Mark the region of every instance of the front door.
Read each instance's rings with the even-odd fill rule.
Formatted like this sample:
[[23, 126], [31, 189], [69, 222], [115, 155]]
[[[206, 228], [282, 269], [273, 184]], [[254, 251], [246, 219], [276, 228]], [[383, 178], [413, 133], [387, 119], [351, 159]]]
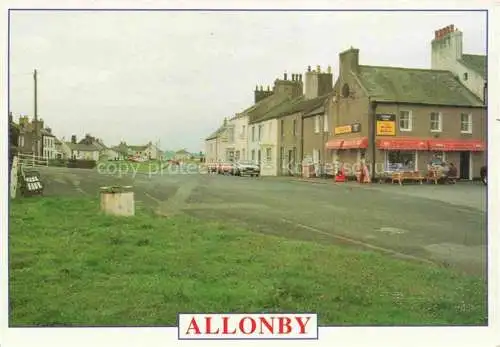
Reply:
[[460, 168], [459, 177], [462, 179], [469, 179], [470, 177], [470, 152], [460, 152]]

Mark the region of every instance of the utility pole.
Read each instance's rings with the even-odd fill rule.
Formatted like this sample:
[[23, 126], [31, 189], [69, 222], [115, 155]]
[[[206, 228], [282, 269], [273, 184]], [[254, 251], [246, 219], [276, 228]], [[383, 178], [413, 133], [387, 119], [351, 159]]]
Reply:
[[34, 69], [34, 75], [33, 73], [34, 79], [34, 113], [35, 131], [35, 135], [34, 140], [35, 150], [34, 154], [39, 157], [39, 131], [38, 120], [37, 89], [37, 71], [38, 70]]

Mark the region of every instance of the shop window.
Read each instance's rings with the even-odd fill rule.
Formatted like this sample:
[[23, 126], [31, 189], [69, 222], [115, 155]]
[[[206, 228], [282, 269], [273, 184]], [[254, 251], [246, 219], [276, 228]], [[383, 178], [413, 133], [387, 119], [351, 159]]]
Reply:
[[385, 170], [389, 172], [395, 171], [410, 170], [415, 170], [416, 168], [415, 162], [416, 156], [416, 151], [388, 151], [386, 157]]

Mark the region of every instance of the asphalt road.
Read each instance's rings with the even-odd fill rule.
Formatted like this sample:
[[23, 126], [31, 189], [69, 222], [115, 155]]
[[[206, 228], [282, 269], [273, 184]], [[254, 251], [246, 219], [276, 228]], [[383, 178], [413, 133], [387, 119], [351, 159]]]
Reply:
[[166, 174], [149, 176], [145, 174], [119, 176], [99, 173], [94, 170], [55, 168], [42, 168], [41, 173], [45, 187], [45, 195], [83, 195], [98, 196], [100, 186], [117, 185], [132, 185], [138, 205], [149, 206], [166, 216], [178, 213], [186, 213], [206, 219], [225, 220], [253, 231], [322, 243], [331, 243], [380, 251], [397, 257], [412, 258], [419, 261], [428, 261], [486, 277], [487, 243], [486, 218], [486, 188], [479, 184], [435, 185], [410, 185], [404, 186], [380, 184], [361, 186], [355, 183], [339, 184], [323, 184], [307, 183], [283, 177], [258, 178], [225, 176], [202, 174]]

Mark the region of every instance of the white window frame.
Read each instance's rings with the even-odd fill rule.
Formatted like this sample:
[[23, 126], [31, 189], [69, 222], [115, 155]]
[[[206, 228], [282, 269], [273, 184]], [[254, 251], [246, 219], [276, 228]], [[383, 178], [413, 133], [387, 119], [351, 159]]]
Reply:
[[328, 131], [329, 133], [329, 129], [328, 116], [326, 114], [323, 117], [323, 132], [327, 133]]
[[271, 162], [272, 160], [272, 149], [271, 147], [267, 147], [266, 150], [266, 160], [267, 162]]
[[[461, 113], [460, 116], [460, 123], [461, 133], [468, 134], [472, 134], [472, 114], [470, 113]], [[462, 116], [467, 116], [468, 118], [467, 125], [468, 123], [468, 130], [464, 130], [463, 131], [462, 126], [464, 123], [462, 119]]]
[[[399, 113], [399, 123], [398, 121], [399, 130], [403, 132], [411, 132], [413, 127], [413, 121], [412, 112], [408, 110], [401, 110]], [[401, 119], [402, 113], [406, 113], [407, 116], [408, 114], [408, 127], [406, 128], [401, 127], [401, 125], [402, 117]]]
[[297, 136], [298, 133], [297, 128], [297, 119], [293, 119], [292, 123], [293, 131], [293, 136]]
[[252, 133], [251, 138], [252, 136], [252, 142], [255, 142], [255, 126], [252, 126]]
[[263, 132], [264, 128], [263, 130], [263, 125], [258, 125], [258, 141], [261, 141], [262, 140]]
[[[442, 132], [442, 113], [440, 112], [431, 112], [430, 115], [430, 131], [433, 132]], [[438, 119], [438, 129], [432, 129], [433, 119], [432, 121], [432, 116], [433, 114], [437, 114], [439, 118]]]
[[317, 115], [315, 117], [314, 123], [315, 121], [314, 126], [314, 133], [316, 133], [316, 134], [320, 132], [320, 117], [321, 116]]

